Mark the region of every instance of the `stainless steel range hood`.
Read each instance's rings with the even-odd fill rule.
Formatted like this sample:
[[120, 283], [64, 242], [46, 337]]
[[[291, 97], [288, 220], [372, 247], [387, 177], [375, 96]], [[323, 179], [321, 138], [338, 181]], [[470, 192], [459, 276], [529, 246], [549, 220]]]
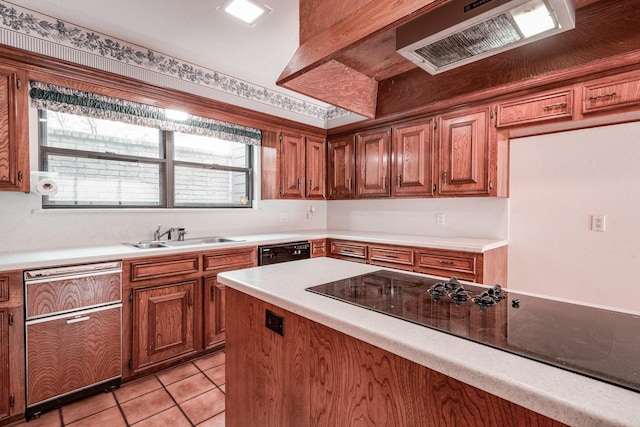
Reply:
[[396, 31], [396, 48], [398, 53], [432, 74], [437, 74], [540, 39], [571, 29], [575, 27], [575, 0], [454, 0], [402, 26]]

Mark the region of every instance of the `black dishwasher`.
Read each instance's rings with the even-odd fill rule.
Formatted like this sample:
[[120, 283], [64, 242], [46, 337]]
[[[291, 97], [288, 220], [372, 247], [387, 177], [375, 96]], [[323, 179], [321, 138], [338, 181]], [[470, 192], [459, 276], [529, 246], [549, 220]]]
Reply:
[[258, 265], [260, 266], [292, 261], [310, 258], [310, 243], [307, 241], [300, 241], [291, 243], [277, 244], [258, 247]]

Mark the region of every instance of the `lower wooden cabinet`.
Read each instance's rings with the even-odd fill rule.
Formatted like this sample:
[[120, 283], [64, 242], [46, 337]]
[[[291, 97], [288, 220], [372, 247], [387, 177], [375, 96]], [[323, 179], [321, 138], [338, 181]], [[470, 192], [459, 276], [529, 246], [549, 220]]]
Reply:
[[225, 337], [225, 286], [217, 281], [217, 276], [205, 278], [204, 291], [204, 330], [205, 348], [210, 348], [224, 341]]
[[[325, 427], [365, 425], [398, 427], [424, 425], [486, 426], [519, 424], [546, 427], [561, 427], [561, 423], [352, 337], [235, 290], [227, 288], [228, 306], [226, 356], [226, 427], [262, 426], [266, 427], [299, 426]], [[282, 320], [284, 326], [282, 335], [265, 326], [265, 316]]]
[[204, 285], [203, 300], [204, 346], [205, 350], [217, 347], [225, 341], [225, 286], [217, 281], [217, 274], [222, 272], [257, 266], [257, 248], [239, 248], [207, 252], [203, 255]]
[[194, 312], [194, 304], [199, 303], [196, 299], [196, 289], [199, 281], [194, 279], [189, 281], [133, 289], [133, 369], [140, 370], [155, 363], [189, 355], [195, 353], [197, 349], [194, 333], [196, 326], [196, 318]]
[[125, 302], [123, 312], [123, 378], [127, 379], [161, 369], [175, 363], [221, 347], [225, 339], [225, 287], [217, 281], [217, 274], [221, 272], [257, 266], [257, 247], [247, 247], [199, 252], [177, 255], [136, 259], [125, 262], [123, 268]]
[[329, 251], [327, 255], [329, 257], [399, 269], [448, 278], [453, 277], [463, 280], [491, 285], [498, 284], [507, 287], [507, 265], [508, 247], [504, 246], [488, 250], [484, 252], [470, 252], [418, 247], [412, 247], [333, 239], [328, 239]]
[[311, 245], [311, 257], [313, 258], [318, 257], [322, 257], [326, 256], [326, 246], [327, 240], [325, 239], [315, 239], [317, 240], [312, 240], [310, 241]]
[[10, 272], [0, 272], [0, 424], [14, 418], [21, 417], [25, 410], [25, 360], [23, 288], [21, 271], [12, 271]]

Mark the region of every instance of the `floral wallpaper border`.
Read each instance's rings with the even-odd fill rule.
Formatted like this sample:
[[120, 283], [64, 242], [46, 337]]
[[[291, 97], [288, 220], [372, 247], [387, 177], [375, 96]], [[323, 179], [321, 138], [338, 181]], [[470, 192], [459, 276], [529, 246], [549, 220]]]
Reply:
[[190, 63], [83, 28], [9, 3], [0, 2], [0, 28], [46, 41], [72, 49], [96, 55], [128, 65], [144, 68], [171, 77], [286, 110], [291, 112], [326, 121], [350, 115], [349, 111], [336, 107], [325, 107], [294, 98], [272, 90]]

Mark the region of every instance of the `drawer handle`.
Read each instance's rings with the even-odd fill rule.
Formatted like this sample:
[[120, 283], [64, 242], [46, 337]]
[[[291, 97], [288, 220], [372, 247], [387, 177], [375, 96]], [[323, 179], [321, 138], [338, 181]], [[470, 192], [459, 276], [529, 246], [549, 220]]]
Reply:
[[341, 252], [346, 253], [354, 253], [354, 251], [349, 249], [342, 249]]
[[454, 263], [455, 262], [451, 261], [438, 260], [438, 263], [445, 265], [454, 265]]
[[618, 94], [615, 92], [611, 92], [613, 93], [602, 94], [604, 95], [590, 96], [588, 99], [592, 101], [595, 101], [604, 98], [611, 98], [616, 96]]
[[385, 254], [382, 256], [386, 257], [391, 258], [397, 258], [397, 255], [393, 254]]
[[67, 324], [71, 324], [80, 322], [87, 321], [90, 319], [90, 316], [85, 316], [87, 317], [81, 317], [70, 319], [69, 318], [66, 322]]
[[558, 103], [546, 105], [543, 108], [544, 111], [549, 110], [557, 108], [564, 108], [568, 105], [567, 104], [566, 102], [560, 102], [562, 103]]

